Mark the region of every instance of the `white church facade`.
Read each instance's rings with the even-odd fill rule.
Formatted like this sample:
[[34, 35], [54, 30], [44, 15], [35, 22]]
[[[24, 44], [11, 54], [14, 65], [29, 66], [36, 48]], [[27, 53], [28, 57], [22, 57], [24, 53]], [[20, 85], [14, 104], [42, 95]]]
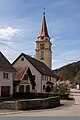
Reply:
[[[31, 57], [30, 56], [23, 53], [13, 62], [13, 67], [16, 69], [21, 68], [23, 69], [26, 68], [24, 67], [29, 68], [30, 73], [26, 71], [22, 71], [21, 69], [21, 73], [17, 78], [16, 80], [17, 73], [18, 74], [20, 71], [19, 70], [15, 73], [14, 78], [14, 83], [17, 84], [13, 87], [16, 87], [16, 92], [20, 92], [21, 86], [23, 86], [22, 90], [23, 89], [21, 92], [29, 92], [34, 92], [43, 93], [47, 91], [47, 87], [50, 87], [50, 92], [54, 92], [53, 91], [55, 92], [56, 81], [57, 79], [56, 75], [43, 63]], [[22, 79], [19, 78], [21, 77], [19, 77], [22, 73]], [[24, 77], [25, 73], [26, 75], [25, 80]], [[28, 86], [28, 91], [27, 90], [27, 88], [25, 91], [25, 87], [26, 89]], [[23, 81], [25, 82], [22, 82]]]

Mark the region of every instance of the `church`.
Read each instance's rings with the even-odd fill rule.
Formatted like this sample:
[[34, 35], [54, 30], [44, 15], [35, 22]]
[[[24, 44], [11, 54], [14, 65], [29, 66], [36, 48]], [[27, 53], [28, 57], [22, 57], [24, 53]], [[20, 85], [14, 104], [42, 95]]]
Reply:
[[16, 73], [14, 75], [14, 82], [13, 80], [14, 86], [14, 90], [15, 94], [17, 92], [26, 92], [24, 93], [34, 92], [41, 93], [52, 92], [52, 93], [57, 91], [56, 86], [57, 77], [53, 72], [51, 69], [52, 67], [52, 51], [51, 47], [52, 45], [50, 39], [50, 35], [49, 37], [46, 21], [45, 13], [44, 11], [42, 25], [41, 29], [40, 34], [36, 42], [35, 57], [36, 58], [33, 58], [30, 56], [26, 54], [22, 53], [20, 54], [12, 64], [15, 69], [16, 69]]

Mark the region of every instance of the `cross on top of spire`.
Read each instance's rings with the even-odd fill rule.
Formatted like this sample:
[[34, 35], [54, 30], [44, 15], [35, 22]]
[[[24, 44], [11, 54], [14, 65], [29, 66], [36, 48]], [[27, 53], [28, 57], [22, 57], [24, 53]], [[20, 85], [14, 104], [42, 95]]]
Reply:
[[43, 8], [44, 12], [43, 13], [45, 17], [45, 9], [47, 8]]

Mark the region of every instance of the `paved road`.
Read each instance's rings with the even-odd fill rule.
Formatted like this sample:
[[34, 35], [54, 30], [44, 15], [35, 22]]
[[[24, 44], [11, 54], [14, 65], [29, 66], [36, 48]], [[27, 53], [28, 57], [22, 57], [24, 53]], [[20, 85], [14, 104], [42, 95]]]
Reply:
[[16, 112], [17, 113], [2, 115], [5, 116], [80, 116], [80, 90], [71, 89], [71, 94], [74, 95], [75, 101], [73, 105], [71, 101], [64, 101], [65, 103], [65, 105], [52, 109], [37, 110], [23, 111], [18, 112], [20, 113]]

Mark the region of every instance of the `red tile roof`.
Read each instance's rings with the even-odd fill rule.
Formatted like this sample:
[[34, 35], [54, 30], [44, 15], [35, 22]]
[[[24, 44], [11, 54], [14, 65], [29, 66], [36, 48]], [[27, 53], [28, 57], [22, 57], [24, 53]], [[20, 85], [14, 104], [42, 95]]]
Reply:
[[15, 76], [14, 74], [14, 79], [15, 81], [20, 80], [22, 80], [23, 76], [28, 69], [28, 67], [15, 67], [16, 71]]

